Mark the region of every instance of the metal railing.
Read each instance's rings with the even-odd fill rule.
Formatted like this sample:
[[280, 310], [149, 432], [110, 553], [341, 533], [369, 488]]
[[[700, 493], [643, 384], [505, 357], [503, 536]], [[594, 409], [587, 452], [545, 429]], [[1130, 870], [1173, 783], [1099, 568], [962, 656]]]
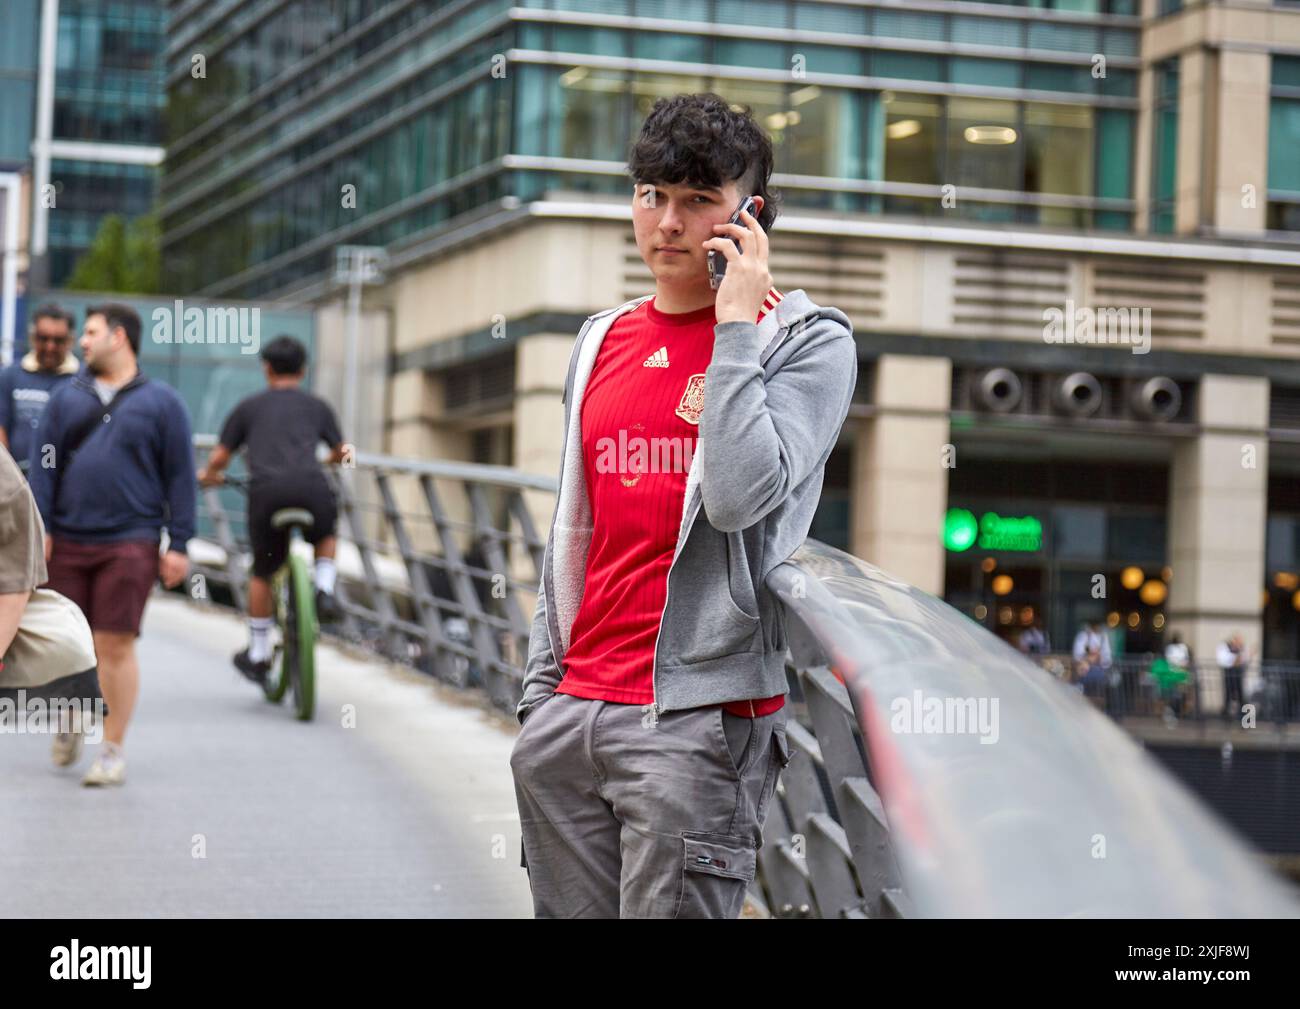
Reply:
[[[798, 752], [785, 772], [782, 801], [774, 806], [759, 856], [777, 913], [804, 907], [823, 916], [893, 913], [900, 907], [920, 916], [1180, 917], [1297, 916], [1300, 906], [1289, 884], [1266, 869], [1256, 855], [1120, 728], [1084, 699], [992, 634], [938, 599], [856, 558], [811, 540], [768, 577], [768, 587], [781, 600], [792, 660], [807, 700], [812, 731], [792, 730]], [[816, 769], [818, 789], [801, 763]], [[835, 804], [819, 805], [827, 790]]]
[[[1082, 696], [944, 603], [841, 551], [810, 540], [767, 577], [787, 635], [791, 757], [768, 815], [751, 900], [777, 917], [1027, 916], [1297, 916], [1296, 896], [1187, 791]], [[340, 506], [338, 565], [344, 636], [461, 687], [481, 685], [501, 709], [514, 712], [545, 544], [528, 508], [527, 494], [553, 500], [556, 481], [500, 467], [408, 460], [357, 452], [354, 467], [330, 473]], [[204, 490], [205, 514], [190, 553], [197, 573], [242, 605], [247, 563], [242, 501], [228, 491]], [[213, 445], [212, 436], [199, 436], [196, 450]]]
[[[339, 502], [338, 597], [344, 616], [342, 627], [327, 628], [390, 659], [405, 662], [458, 687], [482, 686], [496, 705], [512, 711], [519, 698], [532, 614], [532, 596], [538, 584], [545, 541], [539, 537], [525, 495], [537, 492], [543, 501], [555, 497], [556, 480], [523, 474], [510, 468], [450, 462], [421, 462], [358, 451], [348, 467], [328, 467], [325, 472]], [[223, 586], [236, 606], [244, 606], [249, 555], [242, 496], [217, 487], [202, 490], [204, 506], [198, 540], [190, 550], [194, 569], [206, 585]], [[216, 443], [212, 435], [194, 438], [196, 450], [202, 452]], [[526, 606], [520, 602], [520, 590], [531, 594]]]
[[1113, 717], [1158, 717], [1166, 720], [1175, 719], [1238, 721], [1244, 717], [1243, 705], [1251, 705], [1250, 715], [1255, 722], [1268, 722], [1280, 725], [1300, 721], [1300, 662], [1252, 659], [1244, 664], [1239, 672], [1231, 673], [1212, 660], [1199, 660], [1182, 667], [1171, 665], [1156, 654], [1118, 656], [1095, 676], [1080, 675], [1071, 654], [1051, 654], [1033, 657], [1045, 670], [1078, 690]]

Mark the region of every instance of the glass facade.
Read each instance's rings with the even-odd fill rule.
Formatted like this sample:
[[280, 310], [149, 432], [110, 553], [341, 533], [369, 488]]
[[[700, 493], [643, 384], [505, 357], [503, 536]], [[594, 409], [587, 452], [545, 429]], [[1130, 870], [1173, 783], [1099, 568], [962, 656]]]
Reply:
[[[553, 189], [624, 195], [626, 149], [656, 97], [711, 89], [752, 109], [774, 139], [777, 180], [788, 206], [854, 213], [920, 214], [1080, 228], [1130, 229], [1139, 26], [1130, 3], [1006, 4], [1006, 15], [981, 5], [937, 12], [788, 0], [497, 0], [387, 4], [365, 0], [256, 0], [220, 17], [227, 5], [189, 6], [173, 29], [168, 61], [168, 157], [163, 185], [164, 260], [169, 288], [258, 298], [310, 282], [331, 266], [334, 245], [411, 243], [508, 194], [529, 200]], [[602, 18], [605, 14], [646, 18], [635, 30]], [[956, 209], [943, 207], [941, 186], [958, 186]], [[194, 77], [191, 55], [206, 53], [206, 78]], [[1025, 12], [1026, 6], [1073, 12], [1069, 19]], [[1110, 65], [1094, 68], [1092, 54], [1105, 51]], [[501, 164], [507, 154], [529, 158], [518, 166]], [[355, 185], [355, 208], [344, 198]]]
[[1153, 119], [1150, 230], [1156, 233], [1172, 233], [1175, 225], [1175, 214], [1179, 84], [1178, 61], [1174, 58], [1158, 65], [1155, 69], [1155, 106]]
[[30, 146], [34, 131], [34, 114], [37, 79], [37, 47], [39, 12], [39, 0], [6, 0], [3, 7], [4, 30], [0, 32], [0, 170], [22, 167], [30, 159]]
[[1300, 231], [1300, 57], [1273, 56], [1271, 71], [1272, 92], [1270, 102], [1268, 165], [1268, 197], [1267, 226], [1270, 230], [1287, 231]]
[[[61, 0], [57, 27], [53, 135], [55, 140], [102, 144], [159, 146], [162, 141], [162, 113], [166, 98], [163, 82], [164, 5], [161, 0]], [[54, 158], [49, 175], [56, 192], [56, 208], [48, 218], [49, 282], [55, 287], [67, 280], [78, 257], [90, 246], [103, 216], [111, 212], [131, 218], [152, 211], [156, 197], [158, 169], [144, 165]]]
[[109, 214], [117, 214], [130, 219], [149, 213], [153, 209], [158, 169], [148, 166], [56, 159], [51, 162], [51, 178], [56, 188], [57, 210], [48, 216], [50, 275], [55, 283], [60, 283], [72, 273], [76, 260], [92, 243], [102, 219]]
[[159, 52], [163, 36], [163, 10], [160, 2], [148, 0], [60, 0], [57, 40], [54, 117], [54, 136], [61, 139], [156, 145], [162, 141], [162, 111], [165, 101]]

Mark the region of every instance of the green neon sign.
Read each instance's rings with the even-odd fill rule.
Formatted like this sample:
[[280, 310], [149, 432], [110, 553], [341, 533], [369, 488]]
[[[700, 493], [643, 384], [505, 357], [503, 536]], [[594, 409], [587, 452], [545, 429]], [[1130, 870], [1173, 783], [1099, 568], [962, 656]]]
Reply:
[[1035, 552], [1042, 549], [1042, 522], [1034, 516], [1006, 517], [987, 511], [978, 520], [970, 510], [954, 508], [946, 513], [943, 534], [944, 545], [949, 551], [960, 552], [975, 546], [982, 550], [1013, 552]]
[[973, 513], [965, 509], [952, 508], [946, 513], [943, 532], [944, 545], [949, 551], [959, 552], [968, 549], [975, 543], [979, 528], [978, 523]]

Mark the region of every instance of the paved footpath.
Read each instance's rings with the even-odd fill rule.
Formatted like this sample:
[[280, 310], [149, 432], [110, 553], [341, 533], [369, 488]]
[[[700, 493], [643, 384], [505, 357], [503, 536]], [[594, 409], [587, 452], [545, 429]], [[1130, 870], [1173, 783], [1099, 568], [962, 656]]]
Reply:
[[[148, 605], [140, 648], [142, 689], [127, 744], [128, 778], [122, 789], [87, 789], [78, 784], [94, 750], [89, 745], [75, 769], [53, 767], [48, 736], [0, 735], [0, 916], [11, 917], [529, 917], [532, 911], [525, 870], [519, 866], [519, 825], [508, 759], [516, 730], [508, 717], [487, 710], [486, 703], [400, 668], [352, 657], [326, 645], [318, 650], [318, 709], [313, 723], [296, 722], [287, 703], [274, 707], [234, 670], [229, 657], [246, 642], [246, 624], [235, 615], [156, 593]], [[345, 716], [353, 711], [355, 727], [344, 727]]]

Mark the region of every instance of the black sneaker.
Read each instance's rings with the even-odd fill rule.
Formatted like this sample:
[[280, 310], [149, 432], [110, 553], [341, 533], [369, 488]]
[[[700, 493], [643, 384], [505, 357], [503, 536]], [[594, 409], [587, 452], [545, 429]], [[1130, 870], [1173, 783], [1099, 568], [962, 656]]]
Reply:
[[343, 615], [341, 607], [334, 593], [327, 593], [317, 588], [315, 595], [315, 604], [318, 622], [322, 625], [340, 623]]
[[245, 648], [233, 657], [234, 664], [243, 675], [251, 681], [260, 685], [265, 685], [270, 669], [271, 664], [269, 661], [255, 662], [249, 657], [249, 650]]

